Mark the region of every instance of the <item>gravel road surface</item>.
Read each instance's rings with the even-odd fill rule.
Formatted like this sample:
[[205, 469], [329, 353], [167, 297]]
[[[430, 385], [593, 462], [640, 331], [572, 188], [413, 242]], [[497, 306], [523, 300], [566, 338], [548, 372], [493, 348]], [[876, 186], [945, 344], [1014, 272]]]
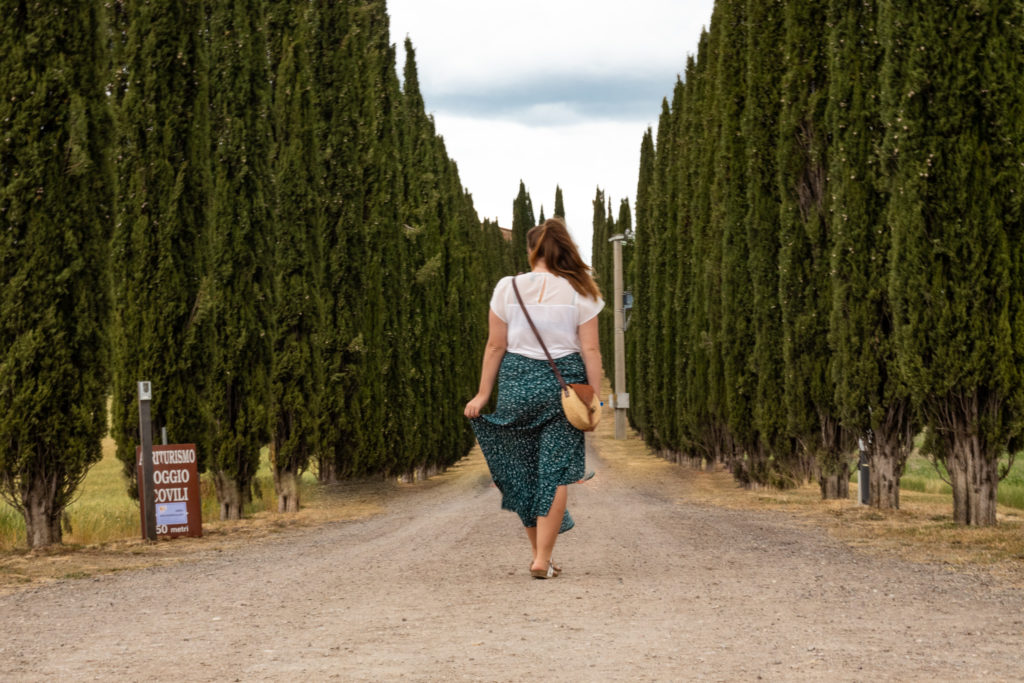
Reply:
[[966, 573], [855, 550], [786, 514], [723, 509], [693, 504], [680, 495], [680, 470], [671, 464], [634, 466], [626, 459], [601, 456], [606, 430], [591, 439], [589, 461], [598, 476], [569, 493], [577, 528], [561, 537], [555, 553], [565, 572], [557, 580], [531, 580], [529, 546], [514, 513], [499, 511], [499, 499], [478, 451], [432, 484], [409, 487], [387, 501], [385, 512], [368, 519], [294, 530], [240, 547], [204, 550], [177, 564], [35, 586], [0, 597], [0, 678], [6, 680], [271, 681], [439, 681], [920, 680], [1024, 680], [1024, 593], [985, 572]]

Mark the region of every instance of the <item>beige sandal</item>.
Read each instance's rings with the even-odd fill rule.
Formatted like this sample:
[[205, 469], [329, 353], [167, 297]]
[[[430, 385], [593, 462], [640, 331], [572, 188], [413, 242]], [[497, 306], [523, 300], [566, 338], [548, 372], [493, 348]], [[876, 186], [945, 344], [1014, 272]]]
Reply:
[[550, 560], [546, 569], [531, 569], [531, 576], [536, 579], [547, 579], [556, 578], [560, 573], [560, 568], [556, 570], [555, 566]]

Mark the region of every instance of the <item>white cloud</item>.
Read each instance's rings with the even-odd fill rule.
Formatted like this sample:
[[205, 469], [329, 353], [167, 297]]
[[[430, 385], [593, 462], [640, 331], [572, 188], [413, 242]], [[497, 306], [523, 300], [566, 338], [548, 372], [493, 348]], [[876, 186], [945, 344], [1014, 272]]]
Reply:
[[642, 121], [589, 121], [570, 126], [557, 125], [533, 126], [516, 122], [462, 117], [454, 113], [436, 112], [435, 119], [438, 131], [444, 138], [449, 156], [457, 161], [461, 180], [473, 196], [475, 206], [481, 218], [497, 218], [503, 227], [511, 226], [512, 205], [521, 180], [525, 183], [538, 216], [542, 205], [547, 217], [552, 216], [556, 184], [562, 188], [567, 223], [583, 254], [589, 259], [593, 211], [592, 201], [599, 185], [613, 202], [613, 211], [617, 214], [620, 199], [635, 195], [640, 143], [647, 123]]
[[658, 73], [666, 69], [671, 73], [683, 69], [686, 55], [695, 51], [701, 28], [709, 22], [712, 0], [681, 2], [677, 0], [633, 0], [629, 2], [602, 0], [518, 0], [514, 2], [488, 2], [480, 0], [392, 0], [388, 3], [393, 41], [400, 44], [408, 34], [416, 50], [424, 90], [439, 95], [473, 88], [540, 79], [553, 74], [593, 75]]
[[438, 133], [445, 138], [448, 153], [458, 164], [463, 185], [472, 193], [479, 216], [498, 219], [503, 228], [510, 226], [512, 204], [522, 178], [530, 193], [537, 213], [543, 204], [546, 216], [552, 215], [556, 183], [562, 187], [568, 225], [586, 259], [591, 252], [592, 202], [598, 185], [612, 201], [616, 217], [620, 198], [635, 197], [641, 138], [646, 127], [656, 124], [662, 97], [670, 96], [677, 76], [685, 67], [686, 56], [695, 52], [702, 27], [709, 24], [713, 0], [630, 0], [518, 0], [512, 4], [476, 0], [388, 0], [392, 41], [399, 46], [398, 64], [404, 64], [403, 40], [407, 34], [415, 46], [420, 84], [428, 112], [434, 115]]

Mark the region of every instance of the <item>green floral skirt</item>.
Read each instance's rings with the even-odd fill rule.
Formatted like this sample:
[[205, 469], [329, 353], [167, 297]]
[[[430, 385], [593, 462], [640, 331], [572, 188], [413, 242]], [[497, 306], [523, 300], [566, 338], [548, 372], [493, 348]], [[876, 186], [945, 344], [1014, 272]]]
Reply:
[[[502, 494], [502, 508], [516, 512], [526, 527], [536, 527], [537, 517], [547, 515], [558, 486], [574, 483], [584, 477], [585, 467], [584, 433], [568, 423], [561, 407], [559, 385], [547, 361], [530, 359], [517, 354], [506, 353], [501, 364], [498, 379], [498, 396], [496, 412], [472, 420], [472, 426], [487, 462], [494, 482]], [[554, 361], [567, 383], [585, 383], [587, 378], [581, 354], [575, 353]], [[575, 525], [567, 509], [559, 533], [567, 531]]]

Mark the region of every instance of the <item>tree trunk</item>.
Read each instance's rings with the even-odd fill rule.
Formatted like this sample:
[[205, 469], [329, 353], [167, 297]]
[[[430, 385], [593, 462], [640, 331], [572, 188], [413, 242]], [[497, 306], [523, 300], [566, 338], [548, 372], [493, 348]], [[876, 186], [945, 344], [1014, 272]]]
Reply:
[[242, 518], [245, 496], [239, 482], [222, 471], [214, 473], [215, 486], [220, 508], [220, 520], [236, 520]]
[[845, 499], [849, 497], [849, 488], [850, 470], [848, 461], [843, 460], [840, 464], [838, 471], [831, 473], [822, 472], [819, 476], [819, 484], [823, 500], [838, 499]]
[[838, 499], [845, 499], [849, 497], [850, 460], [849, 456], [851, 435], [841, 427], [840, 422], [831, 413], [819, 409], [819, 420], [822, 452], [816, 462], [818, 466], [817, 479], [823, 500]]
[[49, 481], [44, 476], [32, 476], [28, 489], [22, 497], [23, 507], [22, 511], [26, 526], [26, 539], [29, 548], [40, 548], [55, 544], [61, 543], [62, 539], [61, 520], [61, 510], [55, 509], [56, 477]]
[[339, 479], [332, 452], [328, 451], [319, 456], [318, 461], [317, 474], [317, 478], [320, 483], [332, 484], [337, 483]]
[[299, 508], [299, 477], [297, 472], [284, 468], [274, 467], [274, 480], [278, 503], [278, 512], [298, 512]]
[[896, 459], [887, 453], [881, 453], [880, 449], [876, 446], [869, 457], [869, 501], [871, 506], [880, 509], [899, 509], [899, 486], [900, 474]]
[[945, 462], [953, 489], [954, 519], [957, 524], [973, 526], [991, 526], [996, 524], [996, 498], [998, 482], [998, 460], [982, 452], [980, 441], [974, 436], [967, 434], [965, 430], [957, 430]]

